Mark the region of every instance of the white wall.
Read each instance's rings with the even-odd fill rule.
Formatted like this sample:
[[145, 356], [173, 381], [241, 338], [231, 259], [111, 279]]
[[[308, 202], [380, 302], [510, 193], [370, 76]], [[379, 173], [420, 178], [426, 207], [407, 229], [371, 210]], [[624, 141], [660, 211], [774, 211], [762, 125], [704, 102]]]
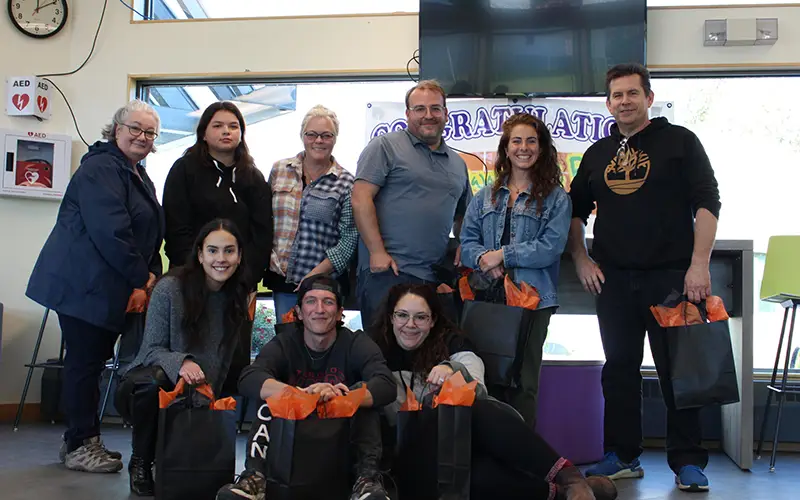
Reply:
[[[333, 19], [261, 20], [172, 23], [130, 23], [129, 12], [117, 2], [110, 0], [94, 56], [79, 74], [54, 79], [71, 101], [83, 134], [91, 142], [98, 138], [100, 128], [129, 97], [129, 76], [240, 75], [247, 72], [272, 76], [347, 73], [404, 72], [406, 62], [417, 47], [417, 15], [350, 17]], [[800, 43], [796, 34], [800, 29], [800, 7], [744, 9], [650, 10], [649, 18], [648, 61], [656, 69], [723, 64], [800, 66]], [[5, 304], [0, 372], [0, 404], [17, 402], [26, 375], [22, 364], [29, 359], [43, 310], [23, 295], [31, 268], [53, 224], [58, 207], [56, 203], [0, 198], [0, 301]], [[5, 15], [0, 15], [0, 66], [4, 76], [70, 71], [79, 65], [88, 53], [104, 0], [84, 0], [70, 3], [70, 18], [66, 29], [50, 40], [34, 41], [18, 33]], [[704, 18], [779, 17], [780, 40], [774, 47], [726, 48], [703, 48], [701, 32]], [[54, 93], [53, 118], [46, 122], [0, 116], [0, 128], [18, 128], [77, 136], [64, 102]], [[59, 335], [56, 316], [52, 315], [40, 358], [56, 355]], [[73, 144], [73, 168], [86, 149], [77, 139]], [[39, 400], [39, 376], [37, 372], [28, 402]]]

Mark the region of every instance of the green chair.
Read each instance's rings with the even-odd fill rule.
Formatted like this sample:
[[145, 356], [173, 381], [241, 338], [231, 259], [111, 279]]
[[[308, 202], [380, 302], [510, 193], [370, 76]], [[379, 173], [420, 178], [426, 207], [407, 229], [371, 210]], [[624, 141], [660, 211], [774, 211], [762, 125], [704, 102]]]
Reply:
[[[795, 236], [772, 236], [769, 241], [760, 295], [761, 300], [778, 303], [784, 308], [784, 317], [773, 370], [766, 401], [756, 455], [760, 458], [768, 416], [774, 393], [778, 403], [778, 411], [775, 426], [770, 464], [770, 471], [774, 473], [778, 445], [779, 431], [785, 394], [800, 394], [800, 385], [788, 383], [794, 329], [797, 309], [800, 304], [800, 235]], [[790, 309], [791, 316], [780, 384], [776, 383]]]

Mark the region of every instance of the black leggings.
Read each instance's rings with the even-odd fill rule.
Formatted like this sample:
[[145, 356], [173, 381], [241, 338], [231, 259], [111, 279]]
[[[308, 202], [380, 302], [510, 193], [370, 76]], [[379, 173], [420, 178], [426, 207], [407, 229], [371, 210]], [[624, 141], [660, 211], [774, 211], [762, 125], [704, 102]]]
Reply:
[[[500, 498], [508, 500], [521, 499], [545, 500], [551, 498], [555, 488], [552, 484], [555, 476], [568, 462], [558, 455], [543, 438], [530, 428], [513, 408], [496, 400], [477, 400], [472, 408], [472, 449], [471, 496], [473, 500], [493, 500]], [[434, 467], [425, 464], [424, 460], [414, 460], [414, 464], [404, 464], [413, 470], [409, 477], [424, 477], [436, 472]], [[436, 442], [432, 439], [424, 439], [425, 449], [422, 453], [428, 456], [436, 456]], [[427, 425], [436, 425], [436, 419], [426, 419]], [[422, 435], [431, 436], [430, 432], [423, 430]], [[400, 491], [406, 489], [400, 484]]]
[[174, 385], [160, 366], [149, 366], [136, 368], [127, 373], [120, 383], [115, 395], [115, 405], [121, 416], [128, 422], [132, 424], [132, 454], [143, 459], [149, 463], [154, 461], [158, 426], [159, 398], [159, 388], [168, 391], [174, 390]]

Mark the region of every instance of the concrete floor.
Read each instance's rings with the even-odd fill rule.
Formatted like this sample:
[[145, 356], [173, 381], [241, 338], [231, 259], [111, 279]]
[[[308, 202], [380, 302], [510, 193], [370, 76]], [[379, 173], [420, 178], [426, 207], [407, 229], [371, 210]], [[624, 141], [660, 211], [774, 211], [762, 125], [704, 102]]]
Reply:
[[[115, 500], [138, 498], [129, 494], [127, 470], [117, 474], [90, 474], [68, 471], [56, 460], [62, 426], [24, 424], [16, 434], [9, 425], [0, 425], [0, 500], [42, 500], [47, 499], [70, 500]], [[621, 500], [651, 500], [701, 498], [707, 500], [800, 500], [800, 454], [786, 454], [779, 457], [776, 474], [768, 473], [768, 459], [757, 461], [752, 472], [742, 472], [723, 454], [713, 454], [707, 472], [711, 481], [711, 492], [707, 494], [687, 494], [675, 490], [673, 476], [667, 467], [664, 452], [648, 450], [641, 459], [646, 472], [642, 480], [626, 480], [618, 482]], [[105, 425], [104, 440], [109, 449], [121, 451], [127, 464], [130, 442], [130, 429], [124, 429], [119, 426]], [[239, 438], [240, 457], [244, 452], [244, 437]], [[243, 457], [237, 465], [237, 470], [242, 468]]]

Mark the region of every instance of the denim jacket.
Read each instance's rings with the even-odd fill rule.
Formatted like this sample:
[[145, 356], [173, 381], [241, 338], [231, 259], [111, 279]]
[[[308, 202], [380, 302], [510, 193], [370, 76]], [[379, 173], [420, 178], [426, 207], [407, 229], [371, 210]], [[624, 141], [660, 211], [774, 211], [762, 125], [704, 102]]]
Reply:
[[[566, 245], [571, 219], [571, 202], [564, 189], [557, 187], [545, 199], [542, 214], [537, 214], [537, 203], [535, 199], [526, 207], [526, 202], [531, 195], [527, 190], [519, 194], [512, 209], [510, 236], [511, 243], [502, 247], [504, 256], [504, 267], [517, 284], [523, 281], [535, 287], [540, 295], [539, 309], [558, 305], [557, 288], [560, 260]], [[504, 184], [498, 192], [496, 202], [492, 202], [491, 186], [486, 186], [473, 198], [466, 213], [461, 232], [462, 262], [468, 267], [479, 270], [478, 260], [485, 252], [502, 248], [500, 242], [504, 231], [507, 206], [510, 192]]]

